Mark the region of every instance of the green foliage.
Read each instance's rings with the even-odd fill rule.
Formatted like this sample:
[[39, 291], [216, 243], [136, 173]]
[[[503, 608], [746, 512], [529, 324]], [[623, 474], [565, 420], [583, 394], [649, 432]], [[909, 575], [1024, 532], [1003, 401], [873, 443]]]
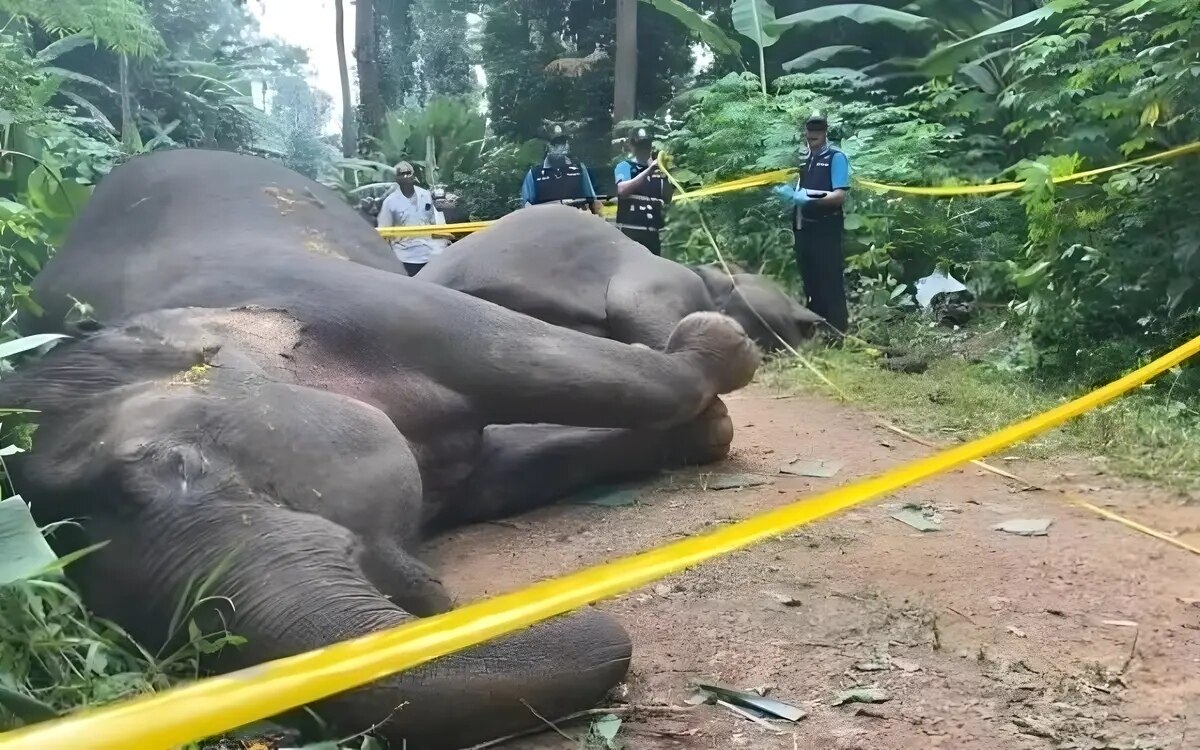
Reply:
[[1058, 32], [1030, 40], [1012, 53], [1011, 67], [1020, 74], [1020, 85], [1000, 93], [996, 105], [1007, 121], [1003, 134], [1021, 144], [1024, 153], [1045, 155], [1016, 164], [1017, 177], [1028, 181], [1020, 199], [1027, 216], [1026, 245], [1014, 278], [1022, 291], [1016, 309], [1026, 316], [1026, 347], [1019, 362], [1094, 384], [1194, 332], [1200, 300], [1198, 240], [1200, 231], [1190, 207], [1196, 201], [1197, 166], [1192, 158], [1136, 168], [1103, 178], [1101, 184], [1052, 185], [1050, 178], [1197, 138], [1200, 69], [1195, 62], [1200, 40], [1200, 9], [1194, 4], [1167, 0], [1161, 2], [1072, 4], [1057, 15]]
[[1055, 3], [1050, 3], [1023, 14], [1012, 17], [985, 29], [965, 39], [961, 39], [940, 47], [929, 54], [921, 63], [922, 70], [931, 75], [951, 75], [988, 41], [997, 36], [1021, 30], [1051, 17], [1059, 10]]
[[[833, 122], [832, 139], [849, 154], [855, 173], [884, 183], [933, 184], [1014, 178], [1027, 184], [1019, 196], [926, 199], [854, 189], [846, 211], [849, 282], [861, 305], [905, 304], [907, 285], [938, 267], [955, 274], [985, 301], [1010, 304], [1020, 316], [1023, 346], [1010, 363], [1091, 383], [1105, 380], [1194, 331], [1200, 300], [1200, 260], [1193, 206], [1198, 173], [1194, 158], [1138, 167], [1088, 182], [1054, 186], [1052, 178], [1198, 139], [1200, 8], [1183, 0], [1083, 3], [1074, 0], [1005, 6], [926, 0], [898, 12], [883, 7], [823, 5], [785, 16], [767, 29], [782, 32], [785, 20], [796, 29], [777, 44], [786, 48], [793, 35], [811, 39], [810, 24], [842, 29], [870, 23], [905, 26], [925, 48], [916, 57], [891, 59], [891, 74], [878, 65], [857, 71], [829, 68], [777, 80], [775, 96], [764, 96], [749, 76], [730, 75], [680, 98], [671, 113], [679, 118], [669, 144], [680, 177], [696, 182], [712, 182], [794, 164], [803, 150], [799, 122], [817, 110]], [[763, 189], [708, 201], [703, 209], [723, 251], [738, 262], [796, 283], [787, 213]], [[888, 45], [881, 33], [859, 30], [852, 37], [836, 33], [788, 64], [794, 70], [816, 69], [842, 54], [877, 54]], [[671, 210], [665, 245], [679, 259], [710, 260], [712, 251], [690, 205]], [[912, 74], [921, 65], [935, 76], [904, 92], [889, 88], [888, 80]], [[928, 17], [943, 22], [935, 34]]]
[[420, 103], [427, 103], [434, 99], [462, 97], [468, 94], [473, 87], [469, 65], [472, 58], [466, 53], [467, 41], [467, 24], [464, 10], [457, 6], [462, 4], [443, 0], [413, 0], [410, 13], [416, 33], [416, 39], [412, 52], [415, 64], [415, 78], [419, 87], [415, 92]]
[[765, 49], [775, 44], [779, 39], [779, 30], [774, 27], [776, 20], [774, 10], [766, 0], [734, 0], [731, 9], [731, 19], [735, 29], [741, 34], [755, 43], [758, 51], [760, 84], [763, 94], [767, 93], [768, 81], [765, 58]]
[[[484, 3], [479, 55], [488, 83], [486, 96], [492, 134], [519, 144], [540, 136], [547, 122], [579, 122], [572, 140], [574, 154], [606, 181], [613, 156], [612, 107], [614, 65], [615, 5], [611, 0], [553, 0], [549, 2], [518, 2]], [[657, 11], [639, 7], [638, 44], [639, 58], [635, 116], [648, 117], [659, 111], [689, 78], [693, 61], [688, 28]], [[547, 72], [546, 65], [564, 57], [581, 58], [598, 49], [608, 56], [574, 77]], [[687, 0], [689, 8], [697, 3]]]
[[162, 40], [142, 4], [135, 0], [56, 0], [49, 2], [42, 0], [0, 0], [0, 13], [31, 20], [58, 37], [76, 34], [95, 39], [119, 52], [140, 57], [157, 52], [162, 49]]
[[[679, 179], [709, 183], [777, 169], [797, 167], [806, 148], [801, 125], [815, 110], [823, 113], [832, 124], [831, 138], [846, 151], [856, 172], [870, 174], [873, 179], [898, 181], [932, 179], [943, 175], [936, 157], [954, 141], [933, 124], [922, 121], [913, 110], [900, 106], [881, 108], [853, 98], [864, 93], [858, 84], [820, 75], [795, 75], [777, 79], [778, 95], [762, 96], [757, 79], [749, 74], [731, 74], [712, 84], [689, 93], [678, 102], [685, 107], [680, 126], [671, 134], [667, 149], [682, 167], [674, 172]], [[797, 280], [793, 255], [790, 213], [764, 189], [743, 192], [701, 204], [723, 252], [747, 268], [774, 274], [794, 285]], [[887, 198], [864, 190], [855, 192], [846, 224], [851, 230], [851, 253], [866, 252], [884, 243], [891, 227], [886, 221]], [[663, 245], [673, 257], [694, 261], [713, 261], [711, 247], [696, 225], [689, 206], [683, 203], [671, 209]]]
[[784, 72], [804, 72], [815, 65], [831, 61], [836, 56], [853, 52], [870, 52], [864, 48], [854, 45], [831, 45], [811, 50], [783, 64]]
[[641, 0], [655, 9], [676, 19], [717, 54], [739, 54], [741, 44], [729, 36], [723, 29], [696, 10], [678, 0]]
[[471, 220], [485, 220], [496, 219], [520, 207], [519, 191], [526, 172], [542, 155], [542, 145], [540, 141], [529, 141], [523, 144], [506, 141], [491, 141], [487, 145], [478, 168], [463, 174], [455, 181], [455, 188], [464, 196], [466, 209]]
[[854, 23], [867, 25], [874, 24], [891, 26], [902, 31], [920, 31], [935, 25], [931, 19], [884, 6], [865, 4], [835, 4], [816, 7], [787, 15], [767, 24], [767, 33], [782, 34], [794, 27], [801, 27], [838, 21], [849, 21]]
[[338, 149], [321, 136], [333, 103], [327, 94], [313, 91], [303, 79], [292, 77], [277, 80], [268, 119], [269, 129], [264, 140], [266, 146], [278, 154], [280, 159], [290, 168], [315, 179], [328, 173], [339, 154]]

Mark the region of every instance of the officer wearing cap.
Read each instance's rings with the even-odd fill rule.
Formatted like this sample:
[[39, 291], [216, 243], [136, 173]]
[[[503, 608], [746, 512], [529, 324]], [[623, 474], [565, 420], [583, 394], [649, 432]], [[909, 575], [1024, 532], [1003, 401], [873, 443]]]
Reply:
[[[414, 169], [410, 163], [403, 161], [394, 166], [396, 187], [384, 200], [377, 218], [377, 227], [427, 226], [441, 223], [430, 192], [415, 184]], [[395, 238], [391, 242], [394, 253], [410, 276], [414, 276], [424, 267], [441, 243], [431, 236], [410, 235]]]
[[636, 128], [630, 132], [628, 139], [630, 157], [617, 163], [614, 172], [617, 196], [616, 226], [627, 236], [643, 245], [654, 255], [661, 255], [660, 232], [663, 226], [666, 205], [670, 202], [673, 192], [672, 187], [658, 168], [658, 157], [653, 151], [652, 137], [646, 128]]
[[560, 125], [556, 125], [550, 130], [548, 148], [543, 162], [527, 171], [521, 190], [522, 206], [550, 203], [561, 203], [599, 214], [601, 208], [587, 168], [570, 156], [570, 145], [565, 129]]
[[785, 184], [775, 188], [775, 193], [793, 208], [794, 249], [809, 308], [824, 318], [840, 335], [846, 332], [848, 325], [848, 312], [844, 283], [845, 260], [842, 247], [844, 224], [843, 204], [850, 189], [850, 165], [847, 155], [828, 143], [828, 124], [825, 118], [815, 115], [805, 123], [805, 133], [809, 151], [802, 171], [795, 185]]

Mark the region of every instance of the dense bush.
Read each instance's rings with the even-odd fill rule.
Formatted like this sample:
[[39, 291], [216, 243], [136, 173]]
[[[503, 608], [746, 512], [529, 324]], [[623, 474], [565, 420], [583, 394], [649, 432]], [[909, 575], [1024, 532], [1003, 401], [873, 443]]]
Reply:
[[[1121, 170], [1088, 182], [1054, 185], [1052, 178], [1141, 156], [1200, 138], [1200, 64], [1200, 5], [1180, 0], [1069, 2], [1030, 11], [1009, 33], [984, 34], [990, 47], [950, 45], [929, 59], [930, 80], [900, 93], [881, 78], [843, 69], [777, 78], [773, 96], [760, 93], [758, 76], [734, 73], [681, 97], [682, 120], [669, 141], [682, 177], [705, 183], [796, 164], [802, 149], [802, 121], [816, 111], [831, 119], [831, 139], [850, 155], [854, 174], [889, 184], [947, 184], [995, 179], [1024, 181], [1021, 191], [987, 197], [939, 199], [855, 189], [846, 211], [849, 282], [861, 305], [876, 306], [905, 302], [904, 286], [939, 266], [953, 272], [986, 301], [1009, 304], [1022, 322], [1023, 346], [1017, 364], [1089, 384], [1111, 377], [1194, 331], [1200, 305], [1200, 227], [1194, 213], [1199, 169], [1193, 156]], [[788, 221], [765, 188], [705, 202], [703, 210], [723, 252], [739, 262], [796, 283]], [[708, 260], [713, 252], [690, 207], [673, 208], [665, 246], [677, 259]]]

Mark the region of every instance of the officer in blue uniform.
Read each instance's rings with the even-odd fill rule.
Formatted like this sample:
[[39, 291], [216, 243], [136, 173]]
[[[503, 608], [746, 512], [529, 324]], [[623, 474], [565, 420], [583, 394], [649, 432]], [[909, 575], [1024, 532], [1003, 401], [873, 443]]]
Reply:
[[660, 231], [663, 227], [665, 208], [672, 198], [672, 187], [659, 169], [657, 156], [653, 151], [652, 137], [645, 128], [637, 128], [630, 132], [628, 143], [631, 156], [617, 163], [614, 171], [617, 199], [616, 226], [627, 236], [643, 245], [654, 255], [661, 255]]
[[550, 134], [550, 141], [544, 161], [527, 172], [521, 190], [522, 206], [550, 203], [561, 203], [599, 214], [601, 208], [587, 168], [571, 157], [568, 137], [561, 125], [555, 125]]
[[804, 124], [809, 152], [804, 168], [795, 185], [781, 185], [774, 190], [777, 195], [793, 207], [794, 249], [809, 308], [823, 317], [840, 335], [845, 333], [849, 323], [844, 281], [845, 260], [842, 247], [844, 226], [843, 205], [850, 187], [850, 165], [847, 155], [828, 143], [828, 123], [824, 117], [812, 117]]

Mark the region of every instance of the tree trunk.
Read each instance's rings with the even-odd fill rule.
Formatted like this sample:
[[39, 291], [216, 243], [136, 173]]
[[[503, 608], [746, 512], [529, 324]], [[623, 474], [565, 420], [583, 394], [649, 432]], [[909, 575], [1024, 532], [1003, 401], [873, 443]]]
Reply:
[[356, 0], [355, 45], [354, 55], [357, 63], [360, 115], [359, 124], [363, 135], [369, 134], [378, 138], [383, 118], [383, 108], [380, 82], [379, 51], [374, 0]]
[[336, 45], [339, 67], [342, 104], [342, 146], [343, 156], [348, 158], [354, 156], [356, 152], [355, 113], [353, 109], [344, 35], [345, 14], [343, 0], [335, 0], [335, 23]]
[[133, 119], [131, 85], [129, 78], [129, 69], [128, 56], [122, 52], [119, 57], [119, 80], [121, 111], [121, 136], [122, 144], [129, 153], [135, 153], [140, 152], [142, 146], [137, 125]]
[[616, 11], [617, 17], [615, 60], [613, 114], [614, 125], [635, 116], [637, 69], [637, 17], [639, 0], [617, 0]]

